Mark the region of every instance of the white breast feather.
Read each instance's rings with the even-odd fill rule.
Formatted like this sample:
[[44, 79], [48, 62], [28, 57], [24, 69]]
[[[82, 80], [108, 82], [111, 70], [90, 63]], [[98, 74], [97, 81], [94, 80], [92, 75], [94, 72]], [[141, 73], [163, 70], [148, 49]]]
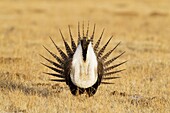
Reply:
[[86, 62], [84, 62], [82, 53], [82, 49], [81, 44], [79, 44], [73, 56], [71, 71], [70, 75], [71, 79], [71, 80], [73, 83], [75, 85], [82, 88], [87, 88], [92, 86], [96, 83], [98, 75], [97, 74], [97, 59], [92, 46], [91, 41], [88, 46], [86, 60]]

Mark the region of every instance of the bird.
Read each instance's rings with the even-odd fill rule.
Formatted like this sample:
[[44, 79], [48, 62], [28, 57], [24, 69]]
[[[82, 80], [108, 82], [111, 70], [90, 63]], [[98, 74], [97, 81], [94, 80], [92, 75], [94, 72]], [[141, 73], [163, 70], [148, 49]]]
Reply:
[[78, 35], [77, 44], [73, 37], [70, 25], [68, 25], [69, 35], [71, 41], [70, 42], [70, 46], [69, 44], [66, 40], [61, 30], [59, 29], [65, 48], [65, 52], [57, 45], [51, 37], [50, 38], [51, 41], [55, 47], [58, 52], [58, 54], [54, 54], [54, 52], [50, 51], [47, 47], [43, 46], [48, 53], [55, 59], [55, 61], [47, 58], [42, 55], [39, 55], [42, 57], [48, 62], [53, 66], [51, 66], [41, 62], [41, 64], [50, 69], [54, 71], [52, 72], [54, 73], [44, 72], [43, 73], [56, 77], [55, 79], [51, 79], [51, 81], [60, 82], [65, 82], [68, 86], [71, 93], [73, 96], [84, 94], [86, 91], [86, 94], [90, 97], [94, 95], [101, 84], [112, 84], [114, 83], [107, 82], [107, 80], [119, 78], [111, 75], [124, 71], [126, 69], [113, 70], [116, 68], [127, 62], [128, 61], [124, 61], [116, 64], [113, 64], [114, 61], [120, 57], [126, 52], [124, 51], [119, 54], [120, 55], [115, 56], [108, 60], [108, 58], [113, 52], [120, 44], [122, 42], [120, 42], [107, 52], [105, 54], [105, 51], [110, 42], [113, 37], [113, 34], [104, 45], [100, 47], [100, 45], [105, 29], [103, 29], [101, 34], [94, 44], [94, 41], [96, 25], [95, 23], [94, 25], [91, 36], [89, 36], [89, 22], [88, 22], [86, 34], [84, 31], [84, 23], [83, 21], [82, 28], [82, 35], [80, 32], [80, 25], [78, 21]]

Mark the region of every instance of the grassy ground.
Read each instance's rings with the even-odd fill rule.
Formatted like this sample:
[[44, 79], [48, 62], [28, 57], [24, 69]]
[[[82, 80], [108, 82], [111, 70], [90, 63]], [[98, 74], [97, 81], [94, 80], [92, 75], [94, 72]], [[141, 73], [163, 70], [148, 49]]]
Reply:
[[[170, 87], [170, 79], [169, 75], [170, 71], [170, 13], [169, 0], [148, 0], [138, 1], [134, 0], [118, 1], [86, 0], [88, 1], [72, 0], [74, 1], [64, 0], [1, 0], [0, 3], [0, 84], [0, 112], [3, 113], [12, 112], [35, 113], [78, 112], [78, 113], [82, 112], [121, 113], [147, 113], [151, 112], [158, 113], [170, 113], [170, 91], [168, 87]], [[50, 72], [52, 71], [42, 66], [39, 62], [46, 62], [38, 55], [40, 54], [52, 58], [43, 48], [42, 45], [46, 46], [53, 51], [56, 51], [49, 38], [50, 35], [60, 47], [64, 49], [64, 48], [58, 29], [61, 28], [67, 40], [69, 40], [68, 29], [67, 27], [70, 23], [75, 39], [77, 36], [77, 22], [88, 21], [88, 19], [91, 23], [91, 31], [92, 29], [92, 24], [96, 22], [97, 26], [95, 37], [98, 38], [103, 28], [106, 29], [102, 45], [113, 33], [114, 37], [108, 49], [115, 45], [120, 41], [122, 42], [118, 49], [112, 54], [114, 56], [125, 50], [126, 54], [114, 63], [126, 60], [128, 60], [128, 62], [120, 68], [126, 68], [126, 71], [116, 75], [121, 77], [120, 79], [112, 80], [115, 84], [111, 85], [101, 85], [95, 95], [89, 98], [85, 95], [76, 97], [72, 96], [67, 86], [63, 83], [58, 83], [49, 81], [50, 76], [45, 75], [41, 72]]]

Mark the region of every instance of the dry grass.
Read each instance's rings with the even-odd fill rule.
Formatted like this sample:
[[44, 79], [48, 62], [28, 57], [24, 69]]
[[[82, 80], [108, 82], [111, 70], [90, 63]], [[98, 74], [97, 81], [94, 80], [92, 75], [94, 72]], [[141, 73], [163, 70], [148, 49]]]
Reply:
[[[144, 0], [138, 2], [134, 0], [118, 1], [107, 1], [93, 0], [81, 1], [75, 0], [71, 1], [67, 0], [60, 1], [60, 0], [1, 0], [0, 3], [1, 10], [0, 11], [0, 113], [13, 112], [36, 113], [77, 112], [99, 112], [107, 113], [112, 112], [119, 113], [147, 113], [151, 112], [166, 113], [170, 112], [170, 76], [169, 78], [170, 70], [170, 13], [169, 0]], [[41, 45], [45, 45], [52, 50], [56, 51], [49, 39], [49, 35], [55, 40], [60, 47], [64, 48], [58, 30], [60, 27], [67, 38], [68, 36], [68, 32], [67, 25], [70, 24], [75, 38], [77, 34], [77, 21], [84, 21], [89, 20], [97, 25], [96, 39], [100, 35], [102, 28], [106, 28], [105, 38], [108, 38], [112, 34], [116, 35], [111, 43], [110, 48], [118, 42], [122, 41], [121, 46], [117, 49], [113, 55], [116, 55], [122, 51], [126, 50], [126, 54], [118, 61], [128, 60], [128, 63], [121, 67], [127, 70], [117, 75], [122, 77], [121, 78], [113, 81], [115, 85], [101, 85], [96, 94], [92, 97], [88, 98], [84, 95], [76, 97], [72, 96], [67, 86], [63, 83], [58, 83], [49, 81], [50, 76], [42, 74], [43, 71], [51, 71], [39, 64], [42, 62], [46, 62], [37, 54], [42, 54], [51, 58], [51, 56], [45, 51]]]

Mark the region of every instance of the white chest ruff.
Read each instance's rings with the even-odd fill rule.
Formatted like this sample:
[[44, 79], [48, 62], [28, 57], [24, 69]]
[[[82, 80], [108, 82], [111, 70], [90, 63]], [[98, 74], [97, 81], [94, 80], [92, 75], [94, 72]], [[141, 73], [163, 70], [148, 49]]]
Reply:
[[87, 50], [86, 58], [86, 62], [84, 62], [82, 54], [82, 49], [81, 44], [79, 44], [76, 50], [74, 55], [73, 56], [72, 64], [71, 68], [71, 72], [70, 74], [71, 80], [73, 83], [75, 85], [82, 88], [87, 88], [93, 86], [96, 82], [98, 77], [97, 72], [97, 59], [92, 46], [91, 43], [90, 43]]

